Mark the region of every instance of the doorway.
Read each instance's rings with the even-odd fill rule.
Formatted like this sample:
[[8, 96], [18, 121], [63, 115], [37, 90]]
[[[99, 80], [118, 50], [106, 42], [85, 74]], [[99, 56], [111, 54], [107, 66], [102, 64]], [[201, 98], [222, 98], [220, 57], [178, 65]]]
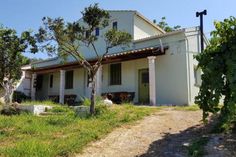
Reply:
[[140, 69], [138, 73], [139, 73], [138, 82], [138, 87], [139, 99], [139, 103], [144, 104], [149, 104], [149, 70], [147, 69]]

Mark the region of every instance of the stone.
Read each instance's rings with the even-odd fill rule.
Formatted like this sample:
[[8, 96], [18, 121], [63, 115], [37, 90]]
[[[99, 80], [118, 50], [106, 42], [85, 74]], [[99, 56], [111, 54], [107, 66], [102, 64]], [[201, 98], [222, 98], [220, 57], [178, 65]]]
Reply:
[[19, 105], [18, 107], [20, 110], [27, 111], [34, 114], [35, 115], [39, 115], [39, 114], [44, 112], [49, 109], [50, 109], [54, 108], [52, 106], [40, 105]]
[[104, 100], [104, 104], [107, 105], [112, 105], [114, 103], [112, 101], [107, 98], [105, 99]]
[[90, 107], [88, 106], [75, 106], [74, 108], [77, 116], [81, 117], [79, 118], [84, 118], [88, 116], [90, 113]]

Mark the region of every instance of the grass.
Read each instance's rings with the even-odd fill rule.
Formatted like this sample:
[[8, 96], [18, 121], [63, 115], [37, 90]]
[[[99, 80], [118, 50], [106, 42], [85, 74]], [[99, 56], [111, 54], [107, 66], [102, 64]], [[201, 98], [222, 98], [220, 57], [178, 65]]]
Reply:
[[24, 105], [44, 105], [53, 106], [57, 106], [59, 105], [49, 100], [45, 100], [43, 101], [25, 101], [21, 103]]
[[195, 111], [200, 110], [199, 106], [197, 105], [191, 105], [189, 106], [175, 106], [174, 109], [177, 110], [190, 111]]
[[[115, 106], [109, 107], [105, 112], [99, 111], [100, 114], [96, 116], [82, 119], [76, 117], [73, 110], [66, 107], [61, 106], [57, 106], [52, 112], [59, 112], [64, 114], [59, 114], [47, 116], [35, 116], [31, 114], [24, 114], [13, 116], [6, 116], [0, 115], [0, 156], [18, 157], [31, 156], [37, 157], [66, 156], [72, 155], [81, 151], [84, 146], [92, 141], [100, 139], [115, 128], [125, 124], [129, 124], [146, 116], [158, 110], [157, 108], [141, 107], [126, 105]], [[102, 111], [104, 108], [100, 108]], [[27, 102], [26, 104], [31, 104]]]
[[204, 146], [208, 143], [209, 139], [208, 137], [200, 137], [200, 138], [192, 142], [192, 143], [188, 148], [188, 153], [190, 157], [201, 157], [205, 155]]

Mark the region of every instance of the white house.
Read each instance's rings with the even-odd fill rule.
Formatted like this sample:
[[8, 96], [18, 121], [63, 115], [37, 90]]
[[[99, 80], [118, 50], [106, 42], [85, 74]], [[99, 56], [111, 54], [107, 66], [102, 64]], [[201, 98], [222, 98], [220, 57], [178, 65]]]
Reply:
[[[99, 70], [96, 77], [97, 95], [104, 93], [127, 92], [134, 94], [133, 103], [149, 103], [153, 105], [161, 105], [165, 104], [180, 105], [190, 105], [194, 103], [194, 97], [197, 95], [201, 81], [200, 74], [200, 70], [197, 70], [197, 62], [193, 57], [200, 52], [200, 32], [198, 27], [189, 28], [167, 33], [136, 11], [126, 10], [121, 11], [109, 11], [111, 16], [109, 26], [105, 29], [95, 31], [100, 38], [96, 44], [99, 48], [99, 52], [104, 52], [105, 46], [104, 47], [103, 33], [114, 27], [120, 30], [125, 31], [131, 34], [133, 40], [129, 47], [117, 47], [112, 49], [110, 53], [106, 55], [102, 66]], [[75, 95], [76, 101], [80, 101], [81, 97], [89, 96], [90, 88], [88, 84], [86, 71], [71, 57], [66, 63], [62, 63], [60, 58], [53, 58], [22, 67], [23, 75], [20, 83], [17, 89], [28, 95], [33, 99], [39, 99], [39, 100], [51, 98], [57, 96], [60, 103], [64, 103], [65, 99], [65, 95]], [[92, 63], [95, 54], [89, 49], [85, 47], [81, 47], [81, 51]], [[205, 45], [207, 41], [205, 37]]]

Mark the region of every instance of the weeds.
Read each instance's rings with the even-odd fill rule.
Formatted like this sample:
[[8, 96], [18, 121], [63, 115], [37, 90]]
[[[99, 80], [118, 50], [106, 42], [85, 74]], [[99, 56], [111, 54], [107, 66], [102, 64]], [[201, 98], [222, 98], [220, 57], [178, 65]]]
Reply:
[[9, 157], [28, 156], [46, 157], [55, 156], [67, 156], [81, 151], [83, 147], [90, 142], [101, 138], [105, 135], [110, 132], [116, 127], [129, 123], [131, 123], [144, 117], [156, 111], [156, 108], [142, 107], [138, 107], [130, 105], [125, 105], [106, 107], [97, 105], [96, 111], [97, 115], [83, 119], [75, 116], [72, 108], [55, 105], [53, 102], [54, 108], [49, 112], [59, 113], [63, 114], [58, 114], [43, 116], [35, 116], [31, 114], [25, 114], [10, 116], [6, 116], [0, 115], [0, 156], [11, 156]]
[[208, 143], [209, 139], [208, 137], [202, 137], [198, 139], [192, 142], [193, 143], [189, 146], [188, 150], [189, 156], [194, 157], [201, 157], [205, 154], [204, 150], [204, 146]]

